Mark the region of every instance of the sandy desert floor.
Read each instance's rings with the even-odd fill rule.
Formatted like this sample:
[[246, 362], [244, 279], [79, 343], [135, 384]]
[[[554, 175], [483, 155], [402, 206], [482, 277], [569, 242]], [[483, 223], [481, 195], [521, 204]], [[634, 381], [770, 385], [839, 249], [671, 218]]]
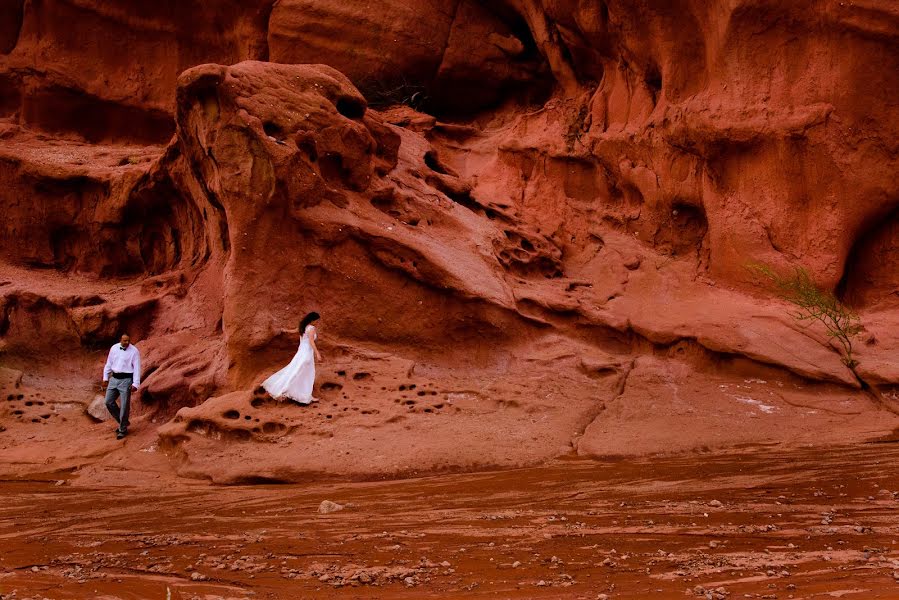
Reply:
[[[561, 460], [544, 467], [491, 473], [447, 475], [388, 482], [322, 482], [300, 485], [220, 487], [158, 474], [127, 474], [127, 485], [87, 488], [63, 475], [0, 484], [0, 598], [208, 599], [367, 598], [778, 598], [898, 598], [899, 586], [899, 443], [884, 442], [823, 449], [746, 448], [741, 451], [622, 461]], [[346, 505], [343, 510], [321, 515], [318, 508], [324, 499]]]

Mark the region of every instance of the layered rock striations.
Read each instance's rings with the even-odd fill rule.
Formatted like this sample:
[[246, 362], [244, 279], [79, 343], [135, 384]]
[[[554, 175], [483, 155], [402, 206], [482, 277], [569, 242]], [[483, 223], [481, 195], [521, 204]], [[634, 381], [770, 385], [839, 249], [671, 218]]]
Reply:
[[[706, 3], [541, 2], [537, 0], [389, 2], [375, 13], [366, 2], [206, 3], [195, 7], [72, 1], [5, 3], [0, 24], [0, 208], [0, 352], [9, 376], [3, 379], [4, 445], [16, 451], [15, 470], [26, 469], [63, 441], [59, 465], [84, 465], [111, 451], [89, 443], [101, 427], [76, 414], [59, 421], [29, 411], [91, 403], [106, 346], [127, 329], [145, 354], [144, 386], [135, 405], [143, 431], [156, 433], [179, 473], [222, 481], [295, 480], [321, 473], [366, 477], [529, 464], [574, 451], [586, 456], [705, 449], [748, 443], [834, 443], [885, 434], [898, 425], [894, 412], [896, 321], [897, 92], [899, 14], [888, 2]], [[816, 282], [862, 311], [857, 370], [848, 370], [822, 328], [800, 326], [745, 267], [753, 262], [808, 269]], [[308, 309], [323, 313], [316, 405], [307, 408], [277, 403], [255, 389], [263, 378], [289, 360], [299, 340], [286, 333]]]

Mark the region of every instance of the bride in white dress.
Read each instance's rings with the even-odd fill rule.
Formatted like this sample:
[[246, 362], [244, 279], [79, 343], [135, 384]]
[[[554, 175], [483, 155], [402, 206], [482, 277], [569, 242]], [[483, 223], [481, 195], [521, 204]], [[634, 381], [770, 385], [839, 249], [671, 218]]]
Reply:
[[315, 360], [322, 361], [315, 343], [317, 338], [316, 328], [311, 323], [321, 318], [317, 312], [311, 312], [302, 319], [298, 330], [288, 330], [284, 333], [303, 332], [298, 350], [288, 365], [265, 380], [261, 386], [272, 396], [277, 399], [285, 398], [306, 406], [316, 400], [311, 396], [315, 379]]

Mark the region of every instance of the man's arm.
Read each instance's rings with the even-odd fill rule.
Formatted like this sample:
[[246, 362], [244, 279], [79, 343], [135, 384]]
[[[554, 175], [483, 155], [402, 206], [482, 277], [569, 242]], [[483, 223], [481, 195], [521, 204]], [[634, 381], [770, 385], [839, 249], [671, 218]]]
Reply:
[[140, 353], [135, 346], [135, 351], [133, 361], [133, 380], [132, 384], [134, 388], [139, 388], [141, 381], [141, 366]]
[[110, 375], [112, 371], [111, 363], [112, 359], [113, 348], [109, 349], [107, 360], [104, 367], [103, 374], [103, 382], [108, 382]]

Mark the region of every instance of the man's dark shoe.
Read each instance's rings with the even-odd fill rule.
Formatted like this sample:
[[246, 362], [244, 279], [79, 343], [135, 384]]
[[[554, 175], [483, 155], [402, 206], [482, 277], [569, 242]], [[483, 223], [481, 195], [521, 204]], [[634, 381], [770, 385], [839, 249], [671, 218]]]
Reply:
[[127, 434], [125, 431], [117, 430], [116, 440], [117, 439], [123, 439], [126, 435]]

